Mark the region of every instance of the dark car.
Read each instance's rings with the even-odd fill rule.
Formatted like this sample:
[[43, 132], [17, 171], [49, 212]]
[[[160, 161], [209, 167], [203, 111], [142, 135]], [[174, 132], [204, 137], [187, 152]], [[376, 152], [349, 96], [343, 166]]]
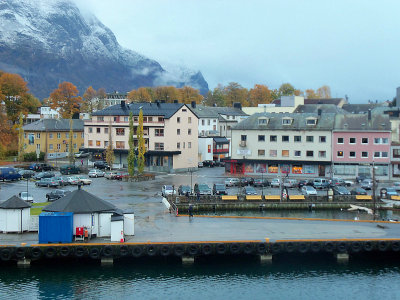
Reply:
[[57, 189], [57, 190], [51, 192], [46, 194], [47, 201], [53, 201], [57, 200], [62, 197], [63, 197], [69, 193], [70, 193], [70, 191]]
[[213, 194], [216, 195], [227, 195], [227, 192], [225, 184], [214, 184], [213, 187]]
[[29, 166], [30, 171], [31, 170], [33, 170], [37, 172], [50, 171], [53, 169], [49, 164], [45, 163], [34, 163]]
[[366, 179], [370, 179], [372, 180], [371, 176], [367, 175], [360, 175], [356, 177], [356, 182], [359, 183], [360, 183]]
[[57, 181], [52, 178], [42, 178], [42, 179], [36, 182], [35, 185], [39, 187], [39, 186], [50, 187], [58, 187], [59, 185], [58, 181]]
[[255, 187], [250, 186], [246, 186], [243, 191], [244, 194], [247, 195], [257, 195], [257, 191], [253, 188]]
[[62, 176], [56, 176], [52, 178], [57, 181], [58, 181], [59, 185], [62, 186], [69, 185], [69, 184], [66, 178]]
[[77, 174], [79, 174], [81, 172], [80, 168], [74, 165], [65, 165], [60, 167], [60, 173], [64, 175]]
[[0, 180], [4, 181], [7, 180], [11, 181], [20, 180], [22, 176], [18, 173], [16, 169], [11, 167], [0, 167]]
[[303, 186], [309, 185], [310, 187], [312, 184], [312, 182], [311, 181], [306, 179], [301, 179], [303, 180], [299, 180], [297, 186], [300, 190]]
[[198, 184], [196, 183], [194, 187], [194, 191], [197, 195], [198, 192], [200, 195], [211, 195], [212, 193], [211, 188], [206, 184]]
[[23, 178], [30, 178], [34, 176], [35, 174], [36, 173], [32, 170], [21, 170], [18, 172], [22, 177]]
[[253, 185], [254, 183], [254, 178], [250, 177], [242, 177], [244, 178], [240, 178], [240, 184], [238, 185], [244, 186], [249, 185]]
[[212, 160], [207, 160], [203, 161], [203, 166], [206, 167], [213, 167], [215, 166], [215, 162]]
[[254, 180], [254, 184], [252, 184], [256, 187], [265, 187], [269, 185], [269, 181], [265, 178], [258, 178]]
[[108, 169], [109, 167], [107, 163], [108, 162], [102, 161], [95, 161], [94, 163], [94, 167], [100, 169]]
[[186, 195], [188, 192], [190, 195], [191, 191], [191, 187], [187, 185], [180, 185], [178, 189], [178, 194], [181, 195]]
[[348, 189], [343, 186], [336, 186], [332, 188], [335, 195], [348, 195], [352, 194], [348, 191]]
[[350, 191], [351, 195], [367, 195], [367, 191], [362, 188], [358, 187], [360, 188], [355, 188]]
[[55, 173], [53, 172], [41, 172], [37, 174], [33, 177], [36, 180], [40, 180], [44, 178], [51, 178], [55, 176]]

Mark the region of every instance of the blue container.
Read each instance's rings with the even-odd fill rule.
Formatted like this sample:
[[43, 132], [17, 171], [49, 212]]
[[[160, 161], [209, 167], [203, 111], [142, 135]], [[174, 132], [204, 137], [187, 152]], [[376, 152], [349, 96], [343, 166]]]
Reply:
[[68, 243], [72, 242], [73, 238], [73, 212], [44, 212], [39, 215], [39, 243]]

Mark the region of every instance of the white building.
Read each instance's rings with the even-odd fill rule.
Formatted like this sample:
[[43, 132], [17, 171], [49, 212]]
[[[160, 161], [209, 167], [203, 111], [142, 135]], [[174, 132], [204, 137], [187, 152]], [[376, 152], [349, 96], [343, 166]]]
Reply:
[[17, 196], [14, 196], [0, 204], [0, 231], [5, 233], [10, 232], [23, 232], [29, 230], [30, 222], [30, 209], [31, 205], [27, 203]]

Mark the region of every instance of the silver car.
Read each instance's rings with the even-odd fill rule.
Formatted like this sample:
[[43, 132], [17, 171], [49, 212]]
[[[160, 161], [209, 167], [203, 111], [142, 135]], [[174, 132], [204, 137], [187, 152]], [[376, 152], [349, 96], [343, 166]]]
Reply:
[[366, 190], [371, 190], [373, 187], [373, 180], [371, 179], [367, 179], [363, 180], [361, 184], [361, 188], [365, 189]]

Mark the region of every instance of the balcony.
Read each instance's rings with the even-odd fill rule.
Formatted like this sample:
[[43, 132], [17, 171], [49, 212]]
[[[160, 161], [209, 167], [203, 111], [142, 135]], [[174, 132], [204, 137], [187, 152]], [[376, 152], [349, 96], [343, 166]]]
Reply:
[[229, 149], [228, 148], [226, 149], [221, 149], [213, 148], [213, 152], [214, 154], [221, 153], [229, 153]]

